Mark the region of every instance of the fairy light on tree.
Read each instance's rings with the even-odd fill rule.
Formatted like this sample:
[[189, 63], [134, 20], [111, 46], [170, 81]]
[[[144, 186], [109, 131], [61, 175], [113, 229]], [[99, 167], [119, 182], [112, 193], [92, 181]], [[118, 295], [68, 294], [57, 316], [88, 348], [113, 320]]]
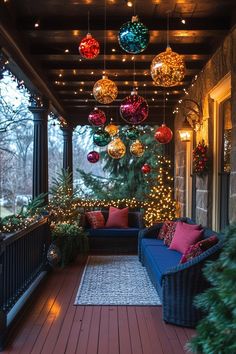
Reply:
[[173, 198], [173, 178], [171, 175], [171, 161], [164, 156], [158, 156], [156, 164], [158, 171], [158, 173], [155, 181], [150, 181], [150, 179], [147, 179], [147, 183], [152, 183], [153, 185], [144, 203], [144, 211], [145, 209], [144, 218], [145, 222], [148, 227], [155, 223], [160, 222], [166, 220], [172, 220], [175, 216], [175, 202]]

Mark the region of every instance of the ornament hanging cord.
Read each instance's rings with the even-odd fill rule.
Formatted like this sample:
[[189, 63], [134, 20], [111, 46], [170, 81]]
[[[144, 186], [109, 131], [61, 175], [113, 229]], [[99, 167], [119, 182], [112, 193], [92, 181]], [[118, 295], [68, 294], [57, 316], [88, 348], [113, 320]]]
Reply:
[[166, 109], [166, 92], [165, 89], [163, 94], [164, 96], [164, 103], [163, 107], [164, 111], [164, 116], [163, 123], [165, 124]]
[[106, 23], [107, 21], [106, 16], [107, 18], [106, 13], [106, 0], [104, 0], [104, 73], [105, 75], [106, 67], [106, 57], [105, 59], [106, 53], [106, 31], [107, 23]]
[[168, 11], [167, 14], [167, 48], [169, 48], [170, 47], [169, 42], [169, 17], [170, 11]]
[[90, 33], [90, 11], [88, 11], [88, 33]]

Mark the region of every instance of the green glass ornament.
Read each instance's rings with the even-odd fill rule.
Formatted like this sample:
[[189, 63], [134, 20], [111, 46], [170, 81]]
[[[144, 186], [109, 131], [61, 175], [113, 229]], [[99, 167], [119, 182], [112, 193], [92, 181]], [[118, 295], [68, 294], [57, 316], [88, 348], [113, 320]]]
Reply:
[[103, 147], [107, 145], [111, 140], [111, 136], [105, 131], [101, 129], [98, 129], [93, 135], [93, 142], [98, 146]]
[[138, 129], [134, 127], [131, 127], [127, 129], [126, 132], [126, 137], [131, 140], [133, 141], [134, 140], [138, 139], [138, 138], [140, 134], [139, 130]]

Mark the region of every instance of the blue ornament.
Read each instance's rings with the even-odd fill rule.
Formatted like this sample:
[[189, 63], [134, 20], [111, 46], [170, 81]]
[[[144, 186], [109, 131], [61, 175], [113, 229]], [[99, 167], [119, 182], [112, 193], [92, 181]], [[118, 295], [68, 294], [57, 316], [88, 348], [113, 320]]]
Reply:
[[146, 48], [148, 44], [149, 40], [149, 32], [147, 28], [140, 22], [137, 16], [133, 16], [131, 21], [128, 22], [122, 25], [120, 29], [118, 37], [119, 43], [122, 49], [129, 53], [137, 54], [143, 52]]

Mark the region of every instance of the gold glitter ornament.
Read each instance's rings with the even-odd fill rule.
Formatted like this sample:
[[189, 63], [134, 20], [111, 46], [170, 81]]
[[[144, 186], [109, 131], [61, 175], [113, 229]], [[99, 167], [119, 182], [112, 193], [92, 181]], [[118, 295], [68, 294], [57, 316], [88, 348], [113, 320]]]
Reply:
[[107, 151], [110, 157], [111, 157], [114, 159], [119, 159], [123, 157], [125, 155], [126, 151], [126, 147], [122, 140], [118, 137], [116, 137], [108, 144]]
[[106, 127], [105, 125], [105, 130], [108, 134], [109, 132], [109, 135], [113, 137], [114, 136], [118, 134], [119, 130], [118, 126], [112, 123], [109, 123]]
[[137, 157], [141, 157], [144, 153], [145, 151], [145, 147], [143, 143], [142, 145], [142, 142], [138, 140], [136, 140], [131, 144], [130, 148], [130, 152], [133, 156]]
[[166, 51], [159, 54], [152, 60], [151, 67], [151, 75], [154, 82], [157, 86], [168, 87], [176, 86], [183, 80], [185, 73], [185, 64], [182, 56], [175, 52], [173, 52], [171, 48], [167, 45]]
[[114, 101], [116, 98], [118, 94], [118, 90], [116, 84], [112, 81], [105, 75], [103, 75], [102, 79], [98, 80], [94, 85], [93, 89], [93, 93], [95, 100], [102, 104], [108, 104]]

